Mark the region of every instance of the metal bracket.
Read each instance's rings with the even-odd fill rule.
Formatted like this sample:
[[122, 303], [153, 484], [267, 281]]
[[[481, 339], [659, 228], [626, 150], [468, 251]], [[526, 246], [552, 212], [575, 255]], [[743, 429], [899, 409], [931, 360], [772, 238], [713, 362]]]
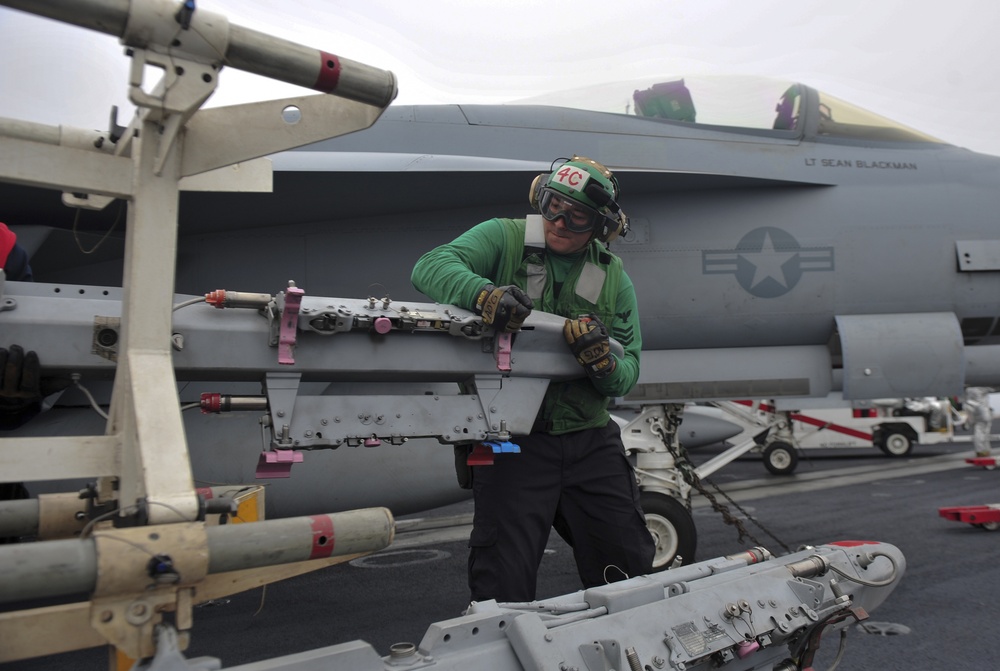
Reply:
[[585, 644], [579, 646], [580, 654], [590, 671], [612, 671], [623, 668], [621, 654], [621, 645], [615, 640], [601, 640]]
[[295, 364], [294, 351], [297, 335], [297, 323], [304, 291], [291, 285], [284, 294], [278, 298], [281, 303], [281, 312], [278, 350], [278, 360], [280, 364], [291, 365]]
[[293, 418], [293, 414], [301, 378], [301, 373], [268, 373], [265, 377], [266, 394], [268, 399], [272, 436], [271, 448], [276, 449], [288, 449], [293, 445], [290, 436], [290, 429]]
[[512, 334], [507, 332], [498, 334], [497, 339], [497, 366], [498, 370], [504, 373], [509, 373], [511, 369], [512, 339]]
[[[134, 659], [149, 657], [156, 651], [152, 631], [161, 620], [163, 611], [174, 611], [177, 626], [186, 632], [193, 624], [192, 612], [193, 600], [192, 587], [204, 579], [208, 571], [207, 537], [204, 525], [199, 523], [176, 524], [97, 531], [94, 536], [97, 553], [97, 578], [91, 609], [90, 624], [110, 642]], [[150, 560], [159, 556], [169, 558], [171, 567], [170, 582], [159, 582], [156, 575], [151, 575]], [[184, 633], [182, 643], [186, 648], [187, 639]]]

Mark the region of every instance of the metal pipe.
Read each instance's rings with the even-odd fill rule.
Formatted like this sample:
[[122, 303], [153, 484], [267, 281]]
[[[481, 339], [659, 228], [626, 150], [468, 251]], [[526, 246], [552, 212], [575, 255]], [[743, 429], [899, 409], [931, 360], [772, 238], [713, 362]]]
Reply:
[[47, 18], [120, 37], [124, 31], [129, 12], [130, 0], [0, 0], [0, 4], [19, 10]]
[[[393, 73], [237, 25], [229, 25], [227, 45], [221, 50], [222, 61], [225, 65], [251, 73], [379, 107], [386, 107], [396, 97], [397, 87]], [[130, 0], [0, 0], [1, 5], [118, 37], [127, 46], [146, 48], [147, 44], [138, 42], [136, 38], [126, 39], [126, 31], [132, 12]], [[161, 3], [164, 7], [160, 14], [167, 16], [179, 15], [183, 4], [163, 0], [146, 0]], [[197, 8], [193, 15], [210, 15], [224, 21], [224, 17]], [[145, 31], [135, 31], [142, 35], [150, 35]]]
[[37, 533], [39, 522], [39, 499], [0, 501], [0, 537], [9, 537], [32, 536]]
[[0, 604], [39, 598], [85, 594], [94, 591], [97, 579], [97, 557], [95, 541], [92, 537], [82, 540], [61, 540], [0, 546]]
[[386, 508], [373, 508], [339, 513], [271, 520], [255, 523], [208, 527], [209, 573], [215, 573], [302, 561], [310, 559], [379, 550], [389, 545], [394, 535], [394, 522], [391, 514]]
[[830, 563], [828, 559], [820, 555], [816, 554], [808, 557], [800, 561], [787, 564], [786, 567], [793, 576], [803, 578], [808, 578], [823, 575], [830, 569]]
[[[394, 520], [390, 511], [383, 507], [337, 513], [248, 523], [206, 527], [209, 574], [269, 566], [321, 558], [377, 551], [388, 546], [394, 536]], [[41, 598], [86, 594], [94, 591], [97, 581], [98, 547], [94, 537], [80, 540], [63, 540], [0, 546], [0, 604]], [[108, 544], [109, 551], [114, 551], [116, 544]]]

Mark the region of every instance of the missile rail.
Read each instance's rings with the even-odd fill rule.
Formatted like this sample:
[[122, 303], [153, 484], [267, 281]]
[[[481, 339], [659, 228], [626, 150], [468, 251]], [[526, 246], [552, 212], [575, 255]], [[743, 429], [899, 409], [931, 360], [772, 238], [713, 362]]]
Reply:
[[[566, 348], [562, 333], [564, 318], [535, 311], [518, 334], [496, 334], [471, 312], [454, 306], [415, 302], [397, 304], [385, 298], [352, 299], [305, 296], [300, 288], [293, 287], [273, 295], [213, 291], [204, 297], [176, 296], [171, 338], [173, 370], [178, 381], [218, 382], [220, 391], [202, 395], [203, 412], [266, 410], [272, 450], [303, 450], [379, 444], [401, 444], [412, 438], [433, 437], [452, 444], [509, 440], [511, 433], [529, 433], [549, 383], [581, 376], [585, 373]], [[38, 353], [44, 375], [83, 385], [113, 378], [116, 369], [121, 321], [120, 288], [8, 282], [3, 288], [6, 310], [0, 313], [0, 347], [20, 344]], [[304, 382], [349, 383], [454, 383], [452, 393], [401, 393], [310, 395], [299, 392]], [[229, 394], [227, 384], [248, 381], [260, 382], [264, 393], [258, 396]], [[621, 345], [613, 343], [614, 351], [621, 354]]]
[[[790, 671], [811, 668], [824, 634], [845, 630], [880, 605], [900, 581], [905, 569], [905, 557], [893, 545], [864, 541], [843, 541], [812, 547], [776, 559], [760, 548], [536, 602], [524, 603], [474, 602], [463, 616], [431, 624], [419, 644], [404, 642], [392, 645], [388, 655], [380, 657], [367, 642], [354, 641], [233, 668], [261, 671], [304, 671], [311, 668], [332, 671], [389, 671], [402, 668], [440, 671], [475, 668], [502, 671], [553, 670], [568, 671], [655, 670], [700, 671], [709, 669]], [[179, 668], [166, 663], [183, 659], [170, 648], [171, 630], [160, 629], [160, 656], [140, 668], [150, 671]]]

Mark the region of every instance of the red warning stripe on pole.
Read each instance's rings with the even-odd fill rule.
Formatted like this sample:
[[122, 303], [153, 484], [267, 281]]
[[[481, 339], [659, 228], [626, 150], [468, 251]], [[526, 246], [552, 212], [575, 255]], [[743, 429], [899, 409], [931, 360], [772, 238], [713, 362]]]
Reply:
[[312, 550], [309, 558], [311, 559], [331, 557], [334, 547], [334, 528], [332, 519], [326, 515], [316, 515], [309, 518], [313, 534]]

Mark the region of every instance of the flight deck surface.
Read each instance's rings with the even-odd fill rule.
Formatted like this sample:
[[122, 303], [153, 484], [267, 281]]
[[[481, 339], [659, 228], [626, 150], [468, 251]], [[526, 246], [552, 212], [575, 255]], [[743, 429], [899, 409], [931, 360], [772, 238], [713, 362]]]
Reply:
[[[710, 488], [719, 502], [726, 503], [752, 536], [738, 542], [736, 529], [727, 525], [702, 496], [695, 496], [693, 513], [699, 534], [697, 560], [730, 554], [761, 543], [778, 556], [803, 545], [842, 540], [880, 540], [898, 546], [909, 564], [901, 585], [867, 622], [868, 634], [851, 626], [841, 669], [908, 669], [961, 666], [990, 658], [991, 642], [978, 634], [1000, 618], [1000, 565], [996, 561], [998, 535], [942, 519], [936, 511], [943, 506], [975, 505], [995, 500], [1000, 475], [964, 463], [971, 454], [968, 444], [945, 444], [917, 449], [911, 457], [892, 460], [870, 450], [810, 450], [793, 476], [771, 476], [754, 454], [741, 458], [711, 478], [732, 500]], [[225, 668], [361, 638], [385, 656], [393, 643], [419, 642], [430, 623], [458, 616], [466, 606], [466, 545], [472, 509], [471, 501], [403, 518], [396, 541], [388, 549], [366, 558], [197, 607], [192, 643], [185, 656], [219, 656]], [[547, 598], [580, 589], [570, 549], [554, 533], [540, 568], [538, 598]], [[92, 650], [2, 665], [2, 671], [102, 670], [107, 668], [105, 652]], [[839, 644], [837, 635], [824, 639], [815, 668], [829, 668]], [[691, 451], [694, 463], [709, 459], [722, 449], [709, 447]]]

